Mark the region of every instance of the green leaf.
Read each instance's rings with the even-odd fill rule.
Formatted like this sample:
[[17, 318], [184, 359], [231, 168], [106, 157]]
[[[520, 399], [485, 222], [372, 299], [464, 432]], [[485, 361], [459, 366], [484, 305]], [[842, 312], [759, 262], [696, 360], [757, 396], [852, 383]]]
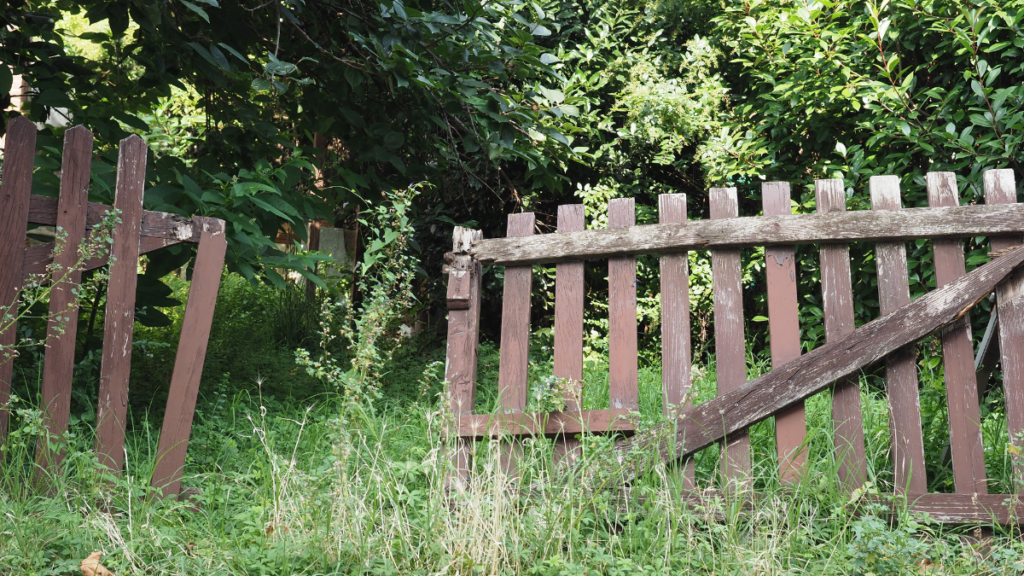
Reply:
[[769, 320], [769, 318], [768, 317], [757, 315], [759, 316], [754, 316], [751, 321], [758, 322], [764, 322]]
[[404, 143], [405, 139], [402, 133], [396, 131], [392, 131], [385, 134], [383, 141], [384, 146], [390, 149], [396, 149], [401, 147]]
[[557, 104], [563, 102], [565, 98], [564, 93], [558, 90], [549, 89], [543, 86], [538, 89], [544, 97], [549, 100]]
[[209, 17], [205, 10], [201, 8], [195, 4], [186, 0], [180, 0], [182, 4], [195, 13], [208, 23], [210, 22]]
[[222, 48], [230, 53], [244, 63], [248, 64], [248, 60], [240, 53], [236, 50], [230, 46], [222, 42], [217, 44]]
[[256, 196], [252, 196], [247, 198], [253, 203], [266, 211], [276, 215], [285, 220], [291, 222], [292, 220], [289, 216]]
[[251, 85], [253, 90], [260, 92], [266, 92], [272, 90], [274, 86], [271, 82], [261, 77], [258, 77], [253, 80]]
[[551, 31], [543, 25], [537, 24], [532, 24], [530, 30], [531, 34], [535, 36], [551, 36]]

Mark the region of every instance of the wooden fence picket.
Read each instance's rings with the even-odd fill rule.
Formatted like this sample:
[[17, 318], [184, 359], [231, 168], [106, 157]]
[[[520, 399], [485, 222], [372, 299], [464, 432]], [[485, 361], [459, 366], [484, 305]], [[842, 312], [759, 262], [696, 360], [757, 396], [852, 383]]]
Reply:
[[[781, 366], [801, 356], [800, 329], [797, 288], [797, 270], [794, 246], [766, 246], [765, 254], [771, 359], [773, 368]], [[798, 482], [806, 467], [806, 452], [805, 448], [806, 426], [804, 403], [801, 401], [775, 415], [776, 440], [780, 479], [786, 482]], [[783, 216], [792, 214], [790, 186], [788, 182], [767, 182], [762, 185], [762, 202], [764, 215]]]
[[[456, 431], [463, 416], [472, 414], [475, 403], [476, 380], [478, 360], [480, 301], [482, 266], [467, 256], [457, 256], [449, 267], [447, 301], [449, 310], [447, 350], [446, 379], [449, 383], [449, 404], [456, 421], [455, 425]], [[469, 472], [469, 440], [456, 436], [452, 441], [454, 451], [450, 458], [457, 478], [465, 481]], [[456, 226], [453, 235], [453, 252], [462, 252], [469, 248], [473, 241], [482, 239], [482, 232]]]
[[226, 237], [223, 221], [198, 217], [202, 230], [183, 321], [157, 453], [157, 459], [151, 485], [160, 490], [165, 497], [180, 493], [180, 485], [198, 393], [226, 251]]
[[[584, 262], [562, 262], [556, 266], [553, 375], [557, 378], [571, 380], [574, 392], [566, 396], [566, 412], [577, 412], [582, 409], [578, 400], [583, 378], [583, 360]], [[585, 229], [584, 205], [559, 205], [557, 226], [559, 233], [579, 232]], [[578, 456], [579, 440], [573, 437], [564, 436], [556, 439], [553, 449], [556, 464], [566, 458], [574, 462]]]
[[[965, 313], [957, 323], [945, 329], [941, 335], [955, 488], [957, 493], [988, 494], [987, 475], [985, 467], [978, 394], [969, 313]], [[933, 245], [937, 288], [952, 283], [966, 274], [963, 242], [959, 239], [935, 239]], [[948, 172], [930, 172], [927, 176], [927, 193], [930, 207], [946, 207], [959, 205], [959, 196], [955, 174]]]
[[[1006, 405], [1007, 431], [1010, 442], [1019, 448], [1024, 446], [1024, 347], [1024, 272], [1018, 270], [1013, 273], [1012, 277], [996, 289], [996, 298], [998, 310], [998, 330], [1004, 394]], [[987, 204], [1016, 204], [1017, 198], [1013, 169], [989, 170], [984, 175], [984, 186]], [[1021, 243], [1022, 237], [1018, 235], [991, 238], [991, 249], [995, 251], [1006, 250]], [[1024, 480], [1024, 466], [1018, 457], [1014, 462], [1016, 481], [1014, 485], [1018, 491]]]
[[[833, 407], [832, 414], [840, 480], [850, 491], [861, 487], [867, 479], [864, 434], [858, 378], [854, 375], [838, 380], [833, 387]], [[842, 243], [820, 244], [819, 252], [820, 258], [826, 341], [832, 343], [850, 334], [855, 328], [851, 273], [848, 244]], [[815, 185], [817, 211], [824, 213], [846, 212], [845, 193], [842, 179], [816, 180]]]
[[[27, 229], [36, 139], [36, 126], [25, 117], [16, 117], [7, 124], [7, 134], [4, 154], [3, 177], [0, 183], [0, 221], [3, 225], [0, 229], [0, 270], [0, 349], [5, 350], [0, 355], [0, 447], [4, 444], [7, 433], [9, 414], [9, 402], [13, 371], [14, 356], [11, 347], [17, 342], [17, 328], [18, 300], [24, 281], [22, 270], [26, 252], [24, 246]], [[3, 465], [0, 450], [0, 470]]]
[[[688, 257], [686, 252], [660, 255], [662, 355], [662, 380], [663, 414], [668, 417], [680, 408], [684, 409], [692, 406], [691, 389], [691, 339], [690, 335]], [[687, 223], [686, 194], [661, 194], [659, 198], [659, 223]], [[682, 477], [684, 489], [696, 489], [695, 468], [693, 460], [683, 463]]]
[[93, 140], [92, 133], [83, 126], [77, 126], [65, 132], [60, 189], [56, 224], [58, 232], [63, 235], [63, 249], [54, 256], [54, 264], [59, 267], [54, 273], [54, 284], [50, 292], [47, 340], [41, 386], [41, 407], [46, 434], [40, 438], [37, 444], [38, 478], [60, 463], [64, 456], [64, 450], [61, 444], [68, 425], [70, 414], [71, 392], [78, 318], [77, 290], [81, 279], [81, 271], [76, 266], [79, 256], [78, 248], [85, 236]]
[[[532, 265], [506, 267], [503, 291], [503, 302], [499, 376], [499, 412], [503, 414], [519, 413], [525, 410], [527, 403], [530, 329], [530, 317], [532, 278]], [[518, 237], [529, 236], [534, 233], [535, 217], [532, 212], [508, 215], [507, 237]], [[501, 448], [502, 468], [509, 477], [517, 477], [518, 471], [519, 443], [505, 440]]]
[[[927, 490], [927, 485], [920, 404], [919, 400], [916, 346], [910, 346], [886, 357], [886, 387], [889, 409], [892, 459], [894, 464], [894, 487], [897, 493], [924, 494]], [[880, 315], [887, 315], [910, 302], [907, 256], [905, 242], [881, 242], [874, 245], [878, 283]], [[873, 210], [902, 210], [899, 178], [895, 176], [873, 176], [869, 184]]]
[[[718, 395], [721, 396], [745, 384], [747, 380], [742, 291], [741, 255], [739, 249], [711, 250], [712, 261], [716, 372]], [[728, 436], [723, 447], [722, 468], [727, 484], [747, 484], [750, 478], [751, 466], [750, 444], [748, 432], [744, 429]], [[710, 219], [738, 218], [738, 197], [736, 188], [713, 188], [709, 191]]]
[[[634, 256], [623, 256], [609, 259], [608, 268], [609, 298], [609, 383], [610, 409], [639, 410], [637, 339], [636, 263]], [[617, 198], [609, 201], [608, 210], [608, 229], [628, 228], [635, 225], [635, 202], [633, 198]]]
[[140, 137], [133, 135], [120, 141], [114, 206], [119, 212], [120, 222], [113, 231], [105, 316], [103, 352], [100, 375], [95, 447], [100, 463], [116, 473], [120, 472], [123, 465], [125, 433], [134, 324], [137, 279], [146, 168], [147, 146]]

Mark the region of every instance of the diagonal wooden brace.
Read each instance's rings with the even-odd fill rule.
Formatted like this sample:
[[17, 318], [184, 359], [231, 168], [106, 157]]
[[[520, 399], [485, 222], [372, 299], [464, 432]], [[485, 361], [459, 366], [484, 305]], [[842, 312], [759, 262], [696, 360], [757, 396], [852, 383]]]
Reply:
[[955, 281], [858, 328], [843, 339], [827, 344], [708, 402], [681, 412], [676, 423], [663, 424], [618, 443], [616, 448], [622, 456], [632, 455], [620, 461], [631, 463], [632, 472], [638, 473], [651, 463], [635, 456], [657, 452], [659, 462], [685, 458], [733, 433], [764, 420], [781, 410], [825, 389], [838, 379], [855, 373], [893, 352], [957, 321], [1024, 262], [1024, 249], [1015, 248]]

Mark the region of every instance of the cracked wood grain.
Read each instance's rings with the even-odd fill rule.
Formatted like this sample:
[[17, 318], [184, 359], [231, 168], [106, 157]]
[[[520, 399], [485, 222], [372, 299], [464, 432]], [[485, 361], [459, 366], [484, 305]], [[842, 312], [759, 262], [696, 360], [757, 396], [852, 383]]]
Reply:
[[475, 241], [468, 253], [483, 263], [503, 265], [544, 264], [575, 260], [601, 259], [651, 253], [670, 253], [697, 250], [816, 243], [865, 241], [872, 242], [1024, 233], [1024, 204], [959, 206], [946, 208], [915, 208], [896, 211], [876, 211], [870, 210], [782, 216], [766, 216], [713, 220], [701, 220], [684, 223], [665, 223], [604, 230], [589, 230], [568, 234], [547, 234], [526, 238], [498, 238]]

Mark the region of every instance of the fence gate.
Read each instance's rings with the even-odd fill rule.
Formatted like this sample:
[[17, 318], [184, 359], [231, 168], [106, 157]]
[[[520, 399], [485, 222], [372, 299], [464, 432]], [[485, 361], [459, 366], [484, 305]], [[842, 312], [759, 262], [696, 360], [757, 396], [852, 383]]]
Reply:
[[[985, 205], [960, 205], [954, 173], [928, 173], [928, 208], [903, 209], [898, 176], [877, 176], [870, 179], [872, 210], [846, 212], [843, 180], [820, 180], [815, 183], [817, 214], [792, 215], [789, 183], [775, 182], [762, 184], [763, 216], [739, 218], [736, 188], [712, 188], [709, 194], [711, 220], [687, 221], [685, 195], [662, 195], [659, 200], [660, 224], [635, 226], [633, 199], [614, 199], [608, 204], [608, 230], [585, 230], [582, 205], [558, 207], [558, 233], [535, 236], [533, 214], [510, 214], [507, 238], [483, 240], [480, 231], [455, 228], [453, 252], [447, 255], [449, 326], [446, 376], [460, 444], [452, 459], [459, 475], [469, 474], [467, 443], [483, 437], [553, 436], [556, 459], [571, 455], [578, 433], [636, 433], [617, 445], [637, 471], [647, 463], [635, 462], [638, 444], [664, 460], [684, 460], [684, 484], [694, 487], [692, 453], [719, 441], [727, 443], [722, 467], [729, 482], [748, 483], [751, 466], [748, 426], [775, 416], [779, 475], [785, 482], [798, 480], [806, 465], [804, 399], [830, 387], [833, 428], [841, 484], [851, 491], [863, 485], [867, 477], [864, 432], [857, 373], [868, 364], [884, 361], [896, 490], [913, 510], [947, 523], [1018, 522], [1024, 512], [1015, 494], [988, 494], [969, 309], [995, 289], [1009, 437], [1016, 442], [1024, 432], [1024, 271], [1024, 250], [1014, 250], [1024, 235], [1024, 205], [1018, 204], [1012, 170], [995, 170], [984, 173]], [[564, 413], [526, 414], [531, 266], [556, 264], [554, 376], [582, 380], [584, 260], [609, 260], [609, 409], [584, 411], [572, 403]], [[662, 391], [666, 413], [676, 421], [640, 432], [623, 416], [638, 408], [635, 255], [659, 254], [661, 275]], [[914, 342], [940, 329], [946, 385], [955, 494], [928, 494]], [[718, 397], [696, 407], [689, 403], [691, 357], [687, 252], [693, 250], [711, 250]], [[505, 266], [498, 409], [494, 415], [473, 414], [482, 264]], [[764, 245], [772, 371], [747, 382], [739, 250]], [[819, 244], [826, 344], [801, 356], [794, 245]], [[873, 242], [882, 317], [855, 329], [849, 242]], [[934, 249], [937, 289], [911, 302], [905, 242], [930, 238]], [[966, 274], [963, 237], [988, 237], [994, 260]], [[505, 450], [505, 470], [514, 473], [516, 451]]]
[[[34, 277], [45, 280], [52, 262], [67, 272], [78, 262], [77, 248], [90, 228], [99, 223], [111, 208], [119, 210], [120, 223], [113, 229], [97, 412], [96, 451], [100, 462], [116, 473], [122, 471], [138, 265], [139, 255], [184, 242], [199, 244], [174, 367], [152, 484], [168, 497], [178, 492], [226, 249], [224, 221], [202, 217], [185, 218], [179, 215], [143, 210], [147, 149], [142, 139], [133, 135], [120, 142], [114, 207], [88, 202], [93, 134], [81, 125], [65, 131], [59, 199], [32, 195], [31, 190], [37, 128], [23, 116], [8, 122], [0, 200], [0, 305], [16, 304], [24, 282]], [[77, 323], [76, 291], [82, 272], [108, 265], [108, 258], [90, 260], [52, 287], [41, 393], [44, 424], [51, 438], [61, 438], [68, 428]], [[54, 242], [26, 248], [28, 223], [58, 227], [66, 236], [65, 247], [54, 259]], [[6, 436], [13, 358], [0, 361], [0, 442]], [[52, 450], [43, 439], [36, 448], [40, 474], [60, 464], [64, 450]], [[0, 347], [15, 345], [17, 329], [12, 318], [5, 318], [0, 326]]]

